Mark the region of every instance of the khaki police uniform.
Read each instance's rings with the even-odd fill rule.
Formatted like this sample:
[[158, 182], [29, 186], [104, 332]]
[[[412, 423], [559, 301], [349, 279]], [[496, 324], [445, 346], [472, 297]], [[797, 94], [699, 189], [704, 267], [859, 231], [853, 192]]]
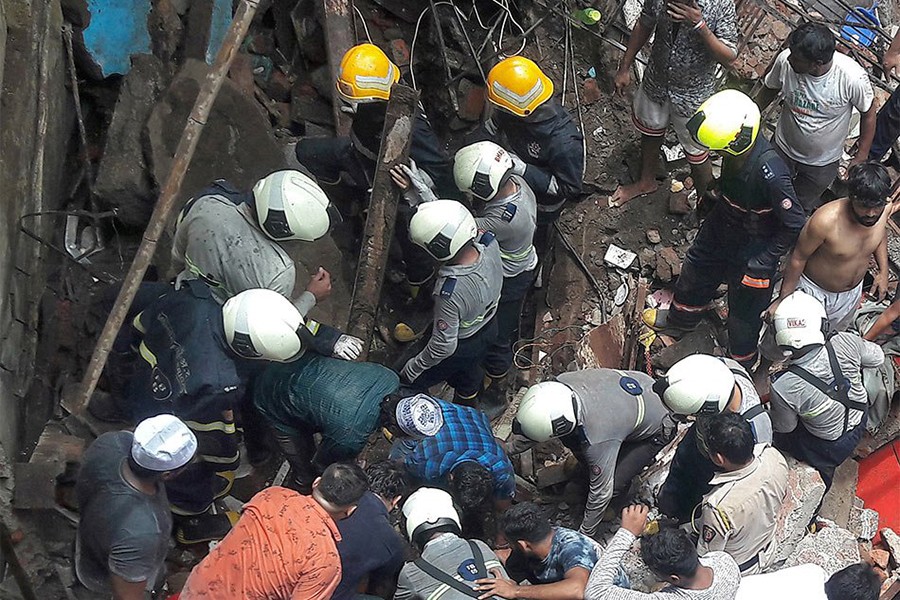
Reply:
[[710, 482], [715, 488], [703, 498], [700, 521], [698, 552], [702, 555], [712, 551], [725, 551], [735, 559], [744, 575], [757, 573], [771, 565], [775, 552], [775, 528], [777, 516], [786, 495], [788, 478], [788, 468], [785, 460], [779, 451], [768, 446], [764, 451], [747, 465], [735, 471], [717, 473]]

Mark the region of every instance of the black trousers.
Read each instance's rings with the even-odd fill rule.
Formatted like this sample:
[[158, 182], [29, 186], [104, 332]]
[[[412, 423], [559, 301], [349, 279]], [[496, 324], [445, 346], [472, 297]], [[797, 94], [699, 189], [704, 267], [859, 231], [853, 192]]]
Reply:
[[482, 329], [468, 338], [459, 340], [456, 351], [436, 365], [429, 368], [411, 383], [410, 387], [424, 392], [429, 388], [441, 382], [446, 382], [454, 388], [456, 397], [463, 401], [474, 399], [482, 389], [484, 374], [482, 366], [489, 348], [497, 338], [497, 318], [493, 317]]
[[826, 490], [832, 486], [835, 469], [851, 456], [865, 431], [867, 419], [865, 414], [860, 423], [832, 442], [815, 436], [808, 431], [799, 420], [795, 429], [789, 433], [775, 433], [773, 437], [773, 445], [777, 448], [804, 462], [817, 469], [826, 485]]
[[536, 277], [537, 269], [533, 269], [510, 278], [504, 278], [500, 299], [495, 319], [497, 323], [497, 335], [495, 340], [489, 347], [484, 363], [484, 367], [488, 375], [494, 378], [503, 377], [508, 371], [513, 361], [513, 345], [519, 338], [519, 328], [522, 309], [528, 291], [532, 286]]
[[699, 234], [689, 249], [676, 284], [669, 318], [672, 325], [694, 326], [699, 322], [706, 307], [713, 298], [719, 285], [725, 281], [728, 285], [728, 314], [729, 354], [736, 360], [745, 364], [755, 359], [762, 322], [761, 314], [768, 306], [772, 293], [771, 287], [761, 288], [748, 287], [741, 283], [749, 259], [765, 248], [768, 240], [747, 234], [740, 225], [727, 215], [724, 207], [718, 205], [702, 224]]
[[893, 91], [889, 99], [880, 109], [877, 116], [875, 132], [867, 160], [880, 161], [895, 142], [900, 135], [900, 88]]
[[696, 434], [696, 426], [692, 426], [677, 447], [667, 478], [660, 490], [657, 500], [657, 505], [662, 513], [681, 522], [688, 522], [696, 506], [700, 504], [704, 495], [711, 490], [710, 482], [715, 472], [715, 465], [699, 449]]

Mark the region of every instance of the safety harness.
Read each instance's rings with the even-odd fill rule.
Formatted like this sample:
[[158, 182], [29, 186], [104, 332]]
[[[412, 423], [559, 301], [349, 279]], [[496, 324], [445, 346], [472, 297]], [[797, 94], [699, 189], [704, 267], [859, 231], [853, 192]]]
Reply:
[[[420, 557], [414, 561], [415, 565], [428, 575], [437, 580], [453, 588], [463, 594], [473, 598], [479, 598], [482, 594], [444, 571], [436, 567], [425, 559]], [[473, 555], [474, 561], [475, 574], [476, 579], [482, 579], [488, 576], [482, 551], [478, 545], [472, 540], [467, 540]]]

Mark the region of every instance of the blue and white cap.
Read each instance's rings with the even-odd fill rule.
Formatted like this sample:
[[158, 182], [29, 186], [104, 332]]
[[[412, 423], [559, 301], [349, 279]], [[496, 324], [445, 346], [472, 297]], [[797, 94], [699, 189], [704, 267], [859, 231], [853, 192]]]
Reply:
[[433, 436], [439, 431], [443, 424], [443, 417], [440, 405], [430, 396], [423, 394], [401, 399], [397, 405], [395, 412], [396, 420], [401, 430], [407, 435], [413, 438], [420, 439]]
[[163, 472], [177, 469], [187, 464], [193, 457], [197, 449], [197, 440], [194, 433], [178, 418], [170, 414], [161, 414], [141, 421], [135, 428], [131, 451], [132, 457], [138, 465], [146, 469]]

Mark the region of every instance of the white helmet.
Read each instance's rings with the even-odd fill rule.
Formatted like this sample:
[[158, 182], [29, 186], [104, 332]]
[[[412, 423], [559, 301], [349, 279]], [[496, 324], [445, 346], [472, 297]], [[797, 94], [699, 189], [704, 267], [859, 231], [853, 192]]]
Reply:
[[243, 358], [287, 362], [300, 357], [304, 350], [299, 330], [305, 325], [302, 316], [289, 300], [277, 292], [266, 289], [251, 289], [240, 293], [226, 301], [222, 309], [226, 340], [233, 351]]
[[653, 390], [669, 410], [676, 414], [685, 415], [711, 415], [721, 413], [729, 403], [735, 386], [735, 376], [723, 361], [713, 356], [704, 354], [695, 354], [686, 357], [675, 363], [668, 371], [665, 376], [654, 383]]
[[325, 235], [329, 230], [333, 222], [340, 222], [340, 215], [332, 206], [324, 192], [310, 177], [296, 170], [285, 170], [273, 173], [259, 180], [253, 190], [258, 221], [265, 234], [276, 240], [293, 240], [314, 241]]
[[454, 160], [454, 177], [457, 187], [462, 191], [469, 191], [475, 196], [485, 201], [491, 200], [505, 183], [512, 172], [513, 166], [513, 159], [505, 149], [491, 141], [482, 141], [462, 148], [456, 154]]
[[437, 200], [421, 204], [411, 218], [409, 228], [409, 236], [411, 241], [424, 249], [436, 260], [443, 261], [451, 259], [467, 243], [477, 236], [477, 226], [474, 218], [466, 207], [454, 200]]
[[450, 494], [446, 491], [434, 488], [423, 487], [411, 494], [403, 504], [402, 513], [406, 520], [406, 530], [408, 537], [412, 542], [424, 545], [426, 534], [440, 528], [444, 530], [450, 530], [457, 534], [461, 533], [461, 521], [458, 513], [453, 504], [453, 500]]
[[827, 321], [827, 316], [824, 307], [817, 299], [802, 291], [795, 291], [780, 303], [774, 314], [773, 323], [775, 334], [775, 341], [780, 348], [798, 350], [811, 346], [824, 344]]
[[514, 431], [536, 442], [543, 442], [572, 433], [577, 424], [577, 400], [571, 388], [559, 382], [549, 381], [530, 386], [521, 400], [513, 425]]

